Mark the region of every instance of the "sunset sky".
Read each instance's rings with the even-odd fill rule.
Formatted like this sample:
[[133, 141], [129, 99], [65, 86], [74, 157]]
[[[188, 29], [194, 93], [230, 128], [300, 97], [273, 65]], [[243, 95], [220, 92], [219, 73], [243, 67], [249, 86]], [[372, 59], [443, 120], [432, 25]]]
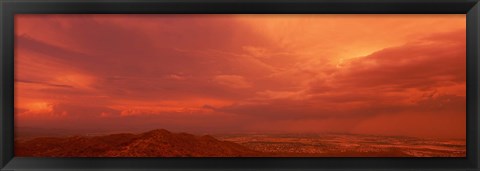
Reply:
[[466, 15], [37, 15], [22, 15], [15, 16], [15, 123], [17, 127], [49, 129], [127, 131], [138, 131], [161, 128], [176, 132], [209, 133], [318, 133], [330, 132], [448, 138], [465, 138], [466, 126], [465, 92], [466, 72]]

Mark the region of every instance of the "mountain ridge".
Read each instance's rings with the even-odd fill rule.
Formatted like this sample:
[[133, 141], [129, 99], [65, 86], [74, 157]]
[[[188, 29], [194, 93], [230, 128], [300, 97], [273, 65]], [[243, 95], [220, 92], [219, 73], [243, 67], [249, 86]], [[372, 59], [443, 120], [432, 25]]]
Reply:
[[125, 133], [91, 137], [83, 136], [76, 136], [61, 138], [49, 138], [51, 137], [36, 138], [25, 141], [16, 142], [15, 151], [15, 156], [42, 157], [252, 157], [259, 156], [261, 152], [254, 151], [243, 146], [229, 141], [221, 141], [209, 135], [199, 136], [186, 133], [173, 133], [164, 129], [156, 129], [144, 133], [136, 134]]

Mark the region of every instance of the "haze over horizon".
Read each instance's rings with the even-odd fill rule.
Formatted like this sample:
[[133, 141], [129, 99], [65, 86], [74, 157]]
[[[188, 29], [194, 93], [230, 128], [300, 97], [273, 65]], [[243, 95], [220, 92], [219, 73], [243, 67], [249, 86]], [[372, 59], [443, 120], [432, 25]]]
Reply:
[[466, 15], [242, 15], [73, 15], [19, 14], [15, 16], [15, 126], [39, 129], [94, 130], [127, 130], [138, 131], [161, 128], [176, 132], [201, 132], [234, 133], [245, 132], [314, 133], [337, 132], [357, 134], [390, 135], [436, 138], [466, 138]]

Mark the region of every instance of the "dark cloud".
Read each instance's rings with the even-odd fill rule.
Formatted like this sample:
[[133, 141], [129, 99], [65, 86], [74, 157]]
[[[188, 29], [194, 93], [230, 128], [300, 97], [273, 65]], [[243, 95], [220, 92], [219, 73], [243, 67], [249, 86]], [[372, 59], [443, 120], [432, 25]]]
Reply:
[[44, 85], [49, 86], [61, 88], [74, 88], [73, 86], [60, 84], [53, 84], [39, 81], [23, 80], [16, 79], [15, 82], [21, 83], [34, 84]]
[[452, 84], [464, 83], [466, 78], [465, 71], [466, 60], [465, 37], [465, 31], [461, 32], [455, 32], [446, 35], [453, 34], [456, 39], [445, 41], [432, 41], [438, 39], [443, 40], [444, 33], [437, 36], [433, 35], [428, 39], [408, 43], [402, 46], [389, 48], [379, 51], [365, 57], [354, 59], [347, 64], [344, 69], [336, 74], [334, 78], [338, 86], [346, 88], [363, 87], [382, 87], [399, 88], [396, 90], [402, 90], [410, 88], [418, 88], [425, 89]]

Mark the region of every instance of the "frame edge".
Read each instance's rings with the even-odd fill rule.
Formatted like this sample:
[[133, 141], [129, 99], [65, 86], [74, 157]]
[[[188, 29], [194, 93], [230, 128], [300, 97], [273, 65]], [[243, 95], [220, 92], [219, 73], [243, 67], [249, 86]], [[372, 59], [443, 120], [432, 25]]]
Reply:
[[[1, 25], [0, 32], [0, 36], [2, 39], [0, 42], [0, 49], [2, 56], [0, 67], [0, 95], [1, 99], [0, 110], [1, 114], [0, 119], [0, 170], [6, 169], [7, 164], [12, 164], [12, 160], [14, 156], [13, 140], [14, 130], [13, 122], [8, 122], [13, 119], [13, 108], [14, 84], [13, 80], [14, 62], [13, 56], [14, 52], [14, 43], [13, 39], [14, 35], [6, 35], [11, 31], [13, 32], [14, 27], [13, 10], [5, 7], [16, 1], [4, 0], [0, 0], [0, 21]], [[478, 103], [479, 93], [478, 89], [479, 81], [479, 71], [480, 62], [478, 58], [480, 57], [480, 51], [478, 50], [480, 42], [479, 29], [480, 7], [478, 1], [476, 1], [475, 6], [471, 7], [467, 14], [466, 20], [467, 26], [467, 57], [470, 63], [467, 63], [467, 79], [472, 78], [470, 83], [467, 83], [467, 90], [472, 95], [466, 97], [468, 100], [472, 100], [467, 108], [470, 112], [478, 114], [472, 118], [467, 123], [471, 129], [467, 130], [467, 135], [475, 134], [471, 141], [476, 142], [469, 147], [475, 154], [469, 155], [472, 168], [479, 168], [479, 160], [480, 148], [478, 148], [478, 142], [480, 142], [480, 136], [478, 135], [480, 128], [480, 118], [478, 115], [479, 108]]]
[[[6, 165], [4, 149], [5, 149], [5, 137], [6, 139], [5, 132], [6, 132], [3, 126], [4, 124], [5, 120], [4, 118], [5, 113], [1, 113], [0, 119], [0, 123], [2, 126], [0, 126], [0, 169], [2, 169]], [[4, 5], [5, 1], [0, 1], [0, 23], [2, 26], [2, 28], [0, 28], [0, 37], [4, 38], [3, 30], [4, 24], [5, 26], [4, 19], [4, 9]], [[4, 66], [0, 65], [0, 86], [2, 90], [0, 90], [0, 97], [3, 97], [3, 83], [4, 83], [3, 76], [3, 67]], [[5, 53], [4, 55], [3, 43], [4, 39], [3, 38], [0, 42], [0, 51], [2, 55], [2, 60], [3, 60]], [[3, 112], [3, 105], [0, 105], [0, 112]]]
[[467, 13], [466, 19], [467, 29], [467, 33], [466, 37], [467, 41], [467, 56], [470, 63], [467, 63], [467, 80], [472, 80], [471, 82], [467, 82], [467, 101], [467, 111], [474, 113], [473, 118], [468, 118], [471, 120], [467, 120], [467, 128], [472, 128], [475, 130], [467, 130], [467, 138], [469, 137], [468, 135], [474, 135], [475, 139], [467, 140], [473, 142], [467, 149], [471, 149], [469, 151], [473, 151], [476, 153], [473, 155], [468, 155], [468, 151], [466, 156], [473, 157], [472, 161], [475, 166], [475, 168], [479, 169], [480, 157], [480, 150], [479, 146], [480, 138], [479, 131], [480, 133], [480, 117], [478, 116], [479, 108], [479, 102], [480, 92], [479, 94], [480, 70], [477, 68], [480, 67], [480, 53], [479, 49], [480, 45], [480, 36], [479, 32], [480, 26], [480, 4], [477, 0], [477, 2]]
[[[7, 1], [0, 0], [0, 21], [1, 25], [0, 32], [0, 36], [2, 39], [0, 42], [0, 50], [2, 56], [0, 66], [0, 101], [1, 99], [0, 108], [1, 115], [0, 119], [0, 169], [4, 169], [8, 163], [12, 160], [14, 155], [13, 146], [13, 141], [14, 136], [13, 127], [13, 108], [14, 108], [12, 99], [14, 95], [13, 92], [14, 89], [13, 74], [7, 74], [9, 73], [13, 73], [13, 69], [14, 65], [13, 61], [13, 35], [8, 35], [9, 32], [13, 32], [13, 14], [11, 10], [8, 6], [12, 4]], [[10, 39], [12, 42], [9, 42]]]

